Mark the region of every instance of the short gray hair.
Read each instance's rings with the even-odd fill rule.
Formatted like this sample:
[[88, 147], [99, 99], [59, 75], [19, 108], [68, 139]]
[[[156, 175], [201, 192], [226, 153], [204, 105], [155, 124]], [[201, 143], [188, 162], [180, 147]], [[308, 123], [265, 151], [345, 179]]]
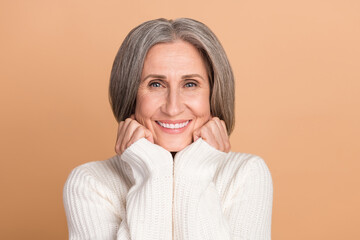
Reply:
[[198, 49], [204, 59], [208, 73], [210, 85], [210, 112], [213, 117], [218, 117], [225, 121], [229, 136], [232, 131], [234, 126], [234, 78], [233, 73], [224, 49], [215, 35], [207, 26], [200, 22], [189, 18], [181, 18], [173, 20], [169, 20], [161, 18], [145, 22], [136, 27], [129, 32], [119, 49], [114, 61], [111, 73], [109, 89], [109, 100], [115, 117], [118, 122], [122, 121], [134, 114], [135, 110], [137, 93], [140, 82], [141, 75], [145, 58], [150, 48], [156, 44], [163, 43], [172, 42], [176, 40], [182, 40], [188, 42]]

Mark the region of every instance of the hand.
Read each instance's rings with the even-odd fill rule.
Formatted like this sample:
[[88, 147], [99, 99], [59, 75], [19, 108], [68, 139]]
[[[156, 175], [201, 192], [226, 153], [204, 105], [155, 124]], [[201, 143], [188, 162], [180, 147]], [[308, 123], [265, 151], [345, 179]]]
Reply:
[[131, 145], [138, 140], [144, 137], [145, 138], [151, 142], [154, 143], [153, 137], [151, 131], [146, 128], [138, 122], [135, 120], [135, 116], [131, 114], [131, 117], [126, 119], [125, 121], [121, 121], [119, 124], [117, 136], [117, 142], [116, 140], [115, 150], [118, 155], [120, 155]]
[[218, 117], [212, 117], [207, 123], [198, 129], [197, 129], [193, 132], [193, 136], [194, 142], [200, 137], [209, 144], [215, 148], [223, 152], [229, 152], [231, 148], [231, 146], [229, 140], [229, 136], [227, 135], [227, 131], [226, 126], [224, 121], [219, 119]]

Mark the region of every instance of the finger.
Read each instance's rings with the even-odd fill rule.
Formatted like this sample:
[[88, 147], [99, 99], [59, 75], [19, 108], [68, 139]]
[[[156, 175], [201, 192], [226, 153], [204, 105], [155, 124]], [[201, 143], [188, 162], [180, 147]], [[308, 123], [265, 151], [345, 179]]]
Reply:
[[126, 144], [125, 149], [129, 147], [138, 140], [142, 138], [146, 138], [147, 139], [151, 142], [153, 143], [153, 139], [152, 135], [150, 131], [144, 127], [140, 125], [133, 131], [133, 132], [131, 137], [127, 143]]
[[220, 131], [216, 134], [219, 134], [221, 137], [222, 138], [217, 140], [221, 141], [224, 144], [222, 144], [225, 150], [225, 143], [228, 139], [228, 134], [227, 136], [226, 128], [224, 129], [223, 125], [220, 119], [218, 118], [214, 118], [214, 122], [217, 124], [217, 128], [219, 128], [216, 130]]
[[124, 133], [121, 145], [120, 146], [121, 152], [124, 152], [129, 145], [130, 144], [128, 144], [133, 135], [137, 128], [139, 128], [141, 126], [137, 121], [133, 120], [131, 120], [127, 126], [126, 131]]
[[212, 120], [213, 117], [210, 115], [208, 120], [204, 125], [193, 131], [193, 142], [194, 142], [200, 138], [203, 138], [201, 139], [205, 140], [207, 139], [207, 135], [204, 131], [203, 128], [206, 128], [211, 120]]
[[145, 135], [144, 131], [140, 125], [134, 130], [134, 132], [132, 134], [131, 138], [129, 140], [126, 144], [125, 148], [128, 148], [129, 147], [135, 142], [141, 138], [145, 136]]
[[124, 122], [125, 121], [120, 121], [122, 122], [119, 122], [117, 133], [117, 139], [119, 135], [119, 131], [120, 133], [122, 126], [123, 128]]
[[201, 128], [196, 129], [193, 133], [193, 142], [197, 141], [201, 136]]
[[120, 154], [120, 149], [121, 139], [119, 139], [120, 133], [123, 127], [124, 123], [124, 121], [123, 121], [119, 122], [119, 124], [117, 134], [115, 148], [115, 152], [118, 154]]
[[152, 143], [154, 143], [153, 135], [152, 135], [151, 131], [145, 128], [144, 127], [145, 134], [145, 138]]
[[229, 152], [231, 148], [231, 147], [228, 134], [227, 131], [226, 125], [224, 121], [219, 119], [220, 118], [216, 118], [214, 119], [218, 126], [222, 137], [222, 143], [223, 149], [221, 149], [225, 152]]
[[224, 120], [222, 120], [220, 121], [223, 128], [227, 135], [227, 128]]
[[207, 141], [209, 138], [210, 137], [208, 132], [209, 132], [210, 125], [208, 125], [212, 123], [208, 122], [199, 128], [195, 130], [194, 130], [193, 134], [193, 138], [194, 142], [200, 138], [201, 138], [205, 141]]
[[222, 136], [227, 135], [225, 131], [224, 130], [223, 126], [221, 122], [222, 120], [221, 121], [218, 117], [214, 117], [216, 118], [213, 118], [213, 120], [216, 124], [218, 128], [218, 130], [221, 135]]
[[122, 153], [122, 147], [124, 140], [125, 134], [127, 130], [128, 125], [133, 121], [131, 118], [127, 118], [127, 120], [126, 118], [124, 122], [123, 120], [123, 124], [121, 128], [120, 130], [119, 128], [118, 137], [118, 142], [120, 154]]
[[209, 122], [201, 128], [200, 132], [201, 138], [205, 141], [210, 145], [215, 148], [220, 150], [221, 148], [221, 146], [219, 144], [219, 143], [216, 138], [217, 138], [214, 134], [214, 128], [217, 128], [216, 124], [213, 122]]
[[227, 152], [227, 153], [231, 151], [231, 145], [229, 140], [226, 145], [225, 152]]
[[231, 151], [230, 150], [230, 145], [229, 138], [226, 131], [223, 126], [220, 119], [216, 117], [211, 120], [207, 125], [211, 132], [211, 136], [208, 132], [209, 138], [208, 143], [220, 151], [227, 152]]
[[211, 130], [212, 135], [212, 139], [217, 145], [217, 149], [221, 151], [223, 151], [225, 148], [224, 141], [224, 135], [222, 131], [222, 127], [220, 121], [221, 120], [217, 117], [214, 117], [208, 124]]
[[229, 136], [227, 131], [227, 127], [226, 126], [225, 121], [221, 120], [221, 123], [223, 127], [224, 131], [226, 134], [225, 148], [225, 152], [230, 152], [231, 148], [231, 146]]

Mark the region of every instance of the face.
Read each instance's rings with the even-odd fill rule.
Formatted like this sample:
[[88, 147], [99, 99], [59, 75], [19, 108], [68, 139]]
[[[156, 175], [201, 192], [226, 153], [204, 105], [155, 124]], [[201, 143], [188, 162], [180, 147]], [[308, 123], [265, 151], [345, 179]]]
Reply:
[[137, 94], [135, 116], [136, 120], [151, 131], [154, 139], [154, 143], [161, 146], [167, 150], [173, 152], [180, 151], [188, 145], [192, 143], [194, 130], [204, 125], [211, 118], [209, 101], [210, 91], [210, 87], [205, 64], [198, 50], [192, 44], [180, 40], [170, 43], [161, 43], [154, 46], [149, 50], [144, 62], [139, 89]]

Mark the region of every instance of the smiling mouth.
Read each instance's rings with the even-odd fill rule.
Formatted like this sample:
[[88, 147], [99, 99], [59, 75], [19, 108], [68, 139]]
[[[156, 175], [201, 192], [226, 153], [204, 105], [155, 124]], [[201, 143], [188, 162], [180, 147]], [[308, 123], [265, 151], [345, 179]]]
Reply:
[[185, 127], [189, 124], [191, 120], [187, 120], [187, 121], [179, 123], [165, 123], [158, 121], [155, 122], [160, 125], [162, 127], [168, 129], [180, 129]]

